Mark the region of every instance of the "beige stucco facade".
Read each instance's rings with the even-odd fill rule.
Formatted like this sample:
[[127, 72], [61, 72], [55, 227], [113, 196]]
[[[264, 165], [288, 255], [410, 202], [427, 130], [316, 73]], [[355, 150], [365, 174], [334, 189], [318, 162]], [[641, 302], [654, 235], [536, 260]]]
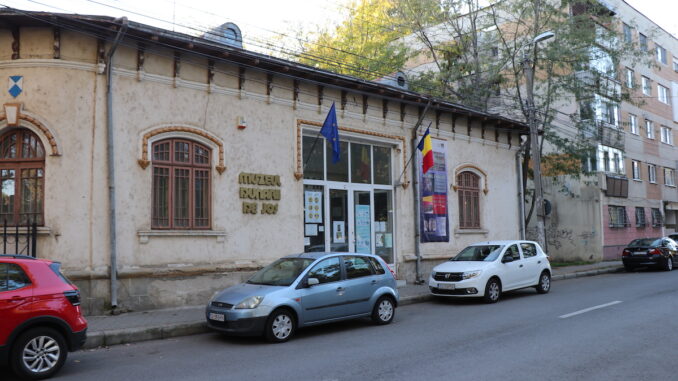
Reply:
[[[304, 251], [304, 182], [300, 175], [301, 133], [316, 135], [332, 103], [336, 101], [341, 140], [390, 146], [392, 159], [395, 264], [399, 278], [411, 282], [415, 279], [415, 240], [412, 175], [409, 166], [399, 178], [412, 151], [410, 136], [423, 106], [388, 99], [385, 104], [378, 94], [370, 94], [363, 103], [364, 93], [328, 86], [319, 92], [319, 83], [258, 68], [256, 61], [247, 67], [230, 62], [227, 58], [216, 60], [212, 74], [206, 57], [183, 50], [177, 61], [174, 50], [155, 46], [150, 38], [145, 46], [141, 66], [135, 41], [127, 38], [115, 52], [112, 86], [116, 209], [116, 241], [119, 309], [135, 310], [205, 303], [215, 291], [244, 279], [249, 273], [281, 256]], [[0, 96], [1, 104], [21, 103], [20, 126], [36, 132], [48, 152], [45, 162], [44, 208], [45, 226], [39, 228], [38, 256], [62, 262], [65, 273], [81, 287], [86, 313], [100, 313], [110, 308], [110, 216], [108, 171], [105, 63], [101, 63], [101, 45], [92, 37], [63, 28], [59, 36], [59, 55], [55, 58], [54, 26], [19, 28], [20, 48], [14, 59], [16, 34], [0, 29], [0, 77], [23, 76], [23, 91], [15, 99], [5, 90]], [[474, 241], [518, 238], [519, 218], [515, 157], [521, 133], [516, 126], [497, 129], [496, 119], [433, 108], [424, 116], [424, 126], [431, 122], [432, 137], [447, 141], [448, 202], [450, 242], [421, 244], [422, 274], [426, 277], [430, 267]], [[210, 230], [159, 230], [151, 228], [152, 184], [151, 145], [157, 140], [183, 137], [210, 147]], [[456, 172], [464, 168], [477, 172], [484, 186], [480, 201], [481, 229], [458, 229], [458, 201], [453, 182]], [[280, 200], [257, 201], [257, 214], [243, 213], [239, 176], [244, 173], [280, 176]], [[262, 214], [262, 203], [277, 205], [275, 213]], [[0, 134], [12, 128], [5, 119], [0, 126]], [[251, 185], [259, 189], [273, 189], [265, 185]]]

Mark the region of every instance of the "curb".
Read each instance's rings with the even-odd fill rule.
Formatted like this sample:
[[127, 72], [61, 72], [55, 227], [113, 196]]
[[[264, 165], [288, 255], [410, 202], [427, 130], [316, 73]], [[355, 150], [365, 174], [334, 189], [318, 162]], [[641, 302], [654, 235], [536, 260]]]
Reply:
[[[88, 333], [86, 342], [82, 349], [92, 349], [100, 347], [123, 344], [191, 335], [209, 332], [206, 324], [203, 320], [196, 322], [191, 322], [167, 325], [113, 330], [92, 332]], [[593, 276], [611, 273], [623, 272], [623, 266], [600, 269], [551, 276], [553, 281]], [[427, 294], [402, 297], [399, 302], [399, 306], [402, 306], [425, 302], [433, 300], [433, 295]]]
[[87, 339], [83, 349], [90, 349], [114, 345], [153, 340], [170, 338], [174, 337], [191, 335], [208, 332], [208, 328], [207, 328], [205, 321], [193, 322], [151, 327], [144, 327], [93, 332], [87, 335]]
[[596, 270], [592, 270], [581, 272], [570, 273], [558, 275], [553, 275], [551, 279], [553, 281], [586, 277], [599, 275], [611, 273], [616, 273], [621, 272], [625, 269], [620, 266], [611, 267]]

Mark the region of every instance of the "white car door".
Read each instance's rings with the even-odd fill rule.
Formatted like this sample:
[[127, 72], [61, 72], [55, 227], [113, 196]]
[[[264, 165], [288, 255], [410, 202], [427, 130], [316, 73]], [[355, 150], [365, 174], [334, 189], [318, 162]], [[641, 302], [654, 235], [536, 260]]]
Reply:
[[524, 265], [523, 278], [521, 286], [530, 286], [537, 285], [542, 266], [540, 258], [538, 255], [538, 249], [534, 243], [526, 242], [521, 242], [520, 246], [522, 253]]
[[[513, 244], [508, 246], [502, 256], [500, 267], [500, 273], [499, 275], [502, 282], [502, 290], [510, 290], [519, 287], [523, 276], [523, 262], [521, 259], [519, 249], [517, 244]], [[509, 262], [505, 262], [504, 258], [508, 256], [512, 257], [513, 261]]]

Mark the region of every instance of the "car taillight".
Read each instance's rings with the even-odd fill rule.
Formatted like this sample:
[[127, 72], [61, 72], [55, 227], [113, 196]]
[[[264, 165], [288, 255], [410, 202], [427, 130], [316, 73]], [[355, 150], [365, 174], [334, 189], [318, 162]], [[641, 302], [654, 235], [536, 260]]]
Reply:
[[624, 249], [626, 250], [623, 250], [622, 256], [624, 257], [632, 255], [631, 254], [631, 253], [628, 249]]
[[396, 274], [390, 267], [387, 263], [386, 265], [388, 269], [391, 273], [393, 275], [394, 279], [397, 279]]
[[651, 249], [648, 253], [648, 254], [653, 255], [660, 255], [662, 254], [661, 251], [655, 248], [656, 249]]
[[64, 295], [74, 307], [80, 305], [81, 300], [80, 299], [80, 294], [78, 290], [69, 290], [71, 291], [66, 291], [65, 290]]

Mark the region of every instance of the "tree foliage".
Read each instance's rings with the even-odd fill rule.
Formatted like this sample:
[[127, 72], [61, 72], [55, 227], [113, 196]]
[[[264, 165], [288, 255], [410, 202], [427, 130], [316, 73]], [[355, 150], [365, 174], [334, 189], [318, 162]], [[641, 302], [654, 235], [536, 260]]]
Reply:
[[408, 56], [406, 47], [397, 40], [408, 32], [394, 15], [395, 3], [390, 0], [351, 0], [345, 7], [348, 13], [346, 19], [332, 30], [322, 30], [307, 37], [307, 42], [303, 43], [301, 56], [299, 62], [323, 69], [367, 79], [373, 80], [395, 72], [402, 68]]

